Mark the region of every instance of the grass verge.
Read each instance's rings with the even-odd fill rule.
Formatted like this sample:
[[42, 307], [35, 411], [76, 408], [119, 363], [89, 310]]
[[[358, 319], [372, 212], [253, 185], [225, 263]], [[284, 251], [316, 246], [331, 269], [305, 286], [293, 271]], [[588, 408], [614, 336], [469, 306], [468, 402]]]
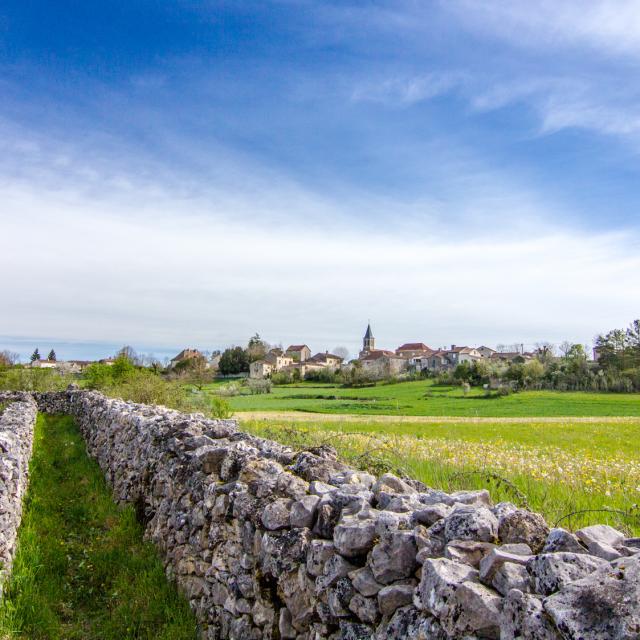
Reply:
[[86, 455], [84, 443], [72, 418], [40, 415], [37, 420], [29, 489], [27, 494], [12, 575], [5, 586], [5, 595], [0, 607], [0, 639], [62, 640], [195, 640], [197, 636], [195, 619], [186, 602], [166, 579], [161, 562], [152, 544], [144, 541], [132, 507], [120, 508], [113, 501], [98, 465]]

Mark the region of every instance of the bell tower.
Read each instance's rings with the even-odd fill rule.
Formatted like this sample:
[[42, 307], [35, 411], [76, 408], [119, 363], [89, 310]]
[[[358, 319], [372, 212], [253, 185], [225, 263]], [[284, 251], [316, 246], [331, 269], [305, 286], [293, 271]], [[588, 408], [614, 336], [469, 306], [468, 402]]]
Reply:
[[363, 340], [363, 352], [367, 353], [375, 350], [375, 340], [369, 323], [365, 334]]

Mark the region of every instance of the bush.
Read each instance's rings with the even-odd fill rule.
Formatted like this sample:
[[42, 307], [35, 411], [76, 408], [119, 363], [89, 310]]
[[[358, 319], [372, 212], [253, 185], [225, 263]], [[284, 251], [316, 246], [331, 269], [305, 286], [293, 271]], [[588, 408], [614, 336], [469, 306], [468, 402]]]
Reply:
[[211, 399], [210, 408], [210, 413], [213, 418], [222, 419], [228, 419], [232, 417], [233, 413], [228, 401], [220, 397], [215, 396]]
[[271, 380], [267, 379], [249, 379], [246, 384], [252, 394], [250, 395], [267, 394], [271, 392], [272, 384]]
[[47, 369], [14, 367], [0, 372], [0, 389], [10, 391], [19, 391], [40, 392], [59, 391], [63, 390], [75, 380], [70, 376], [64, 375], [53, 369]]

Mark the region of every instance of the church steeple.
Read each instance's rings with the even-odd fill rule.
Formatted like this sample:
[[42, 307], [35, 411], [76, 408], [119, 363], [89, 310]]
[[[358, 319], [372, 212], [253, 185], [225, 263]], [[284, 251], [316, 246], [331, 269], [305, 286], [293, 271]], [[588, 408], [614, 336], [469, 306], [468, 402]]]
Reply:
[[365, 334], [363, 340], [363, 352], [369, 352], [375, 350], [375, 340], [369, 323]]

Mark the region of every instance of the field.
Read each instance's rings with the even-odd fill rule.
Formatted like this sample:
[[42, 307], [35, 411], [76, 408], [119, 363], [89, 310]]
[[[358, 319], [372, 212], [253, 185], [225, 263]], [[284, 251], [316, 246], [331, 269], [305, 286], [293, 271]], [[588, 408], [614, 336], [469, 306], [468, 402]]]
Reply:
[[[271, 394], [234, 396], [226, 398], [245, 429], [298, 447], [330, 443], [352, 464], [378, 472], [391, 470], [417, 478], [431, 486], [448, 490], [487, 487], [495, 500], [510, 500], [544, 513], [550, 523], [572, 528], [603, 521], [631, 533], [640, 534], [640, 455], [640, 394], [614, 394], [575, 392], [530, 391], [499, 397], [486, 398], [483, 389], [473, 389], [465, 396], [460, 387], [436, 386], [426, 380], [354, 389], [310, 383], [274, 387]], [[220, 382], [205, 389], [212, 395], [220, 391]]]
[[[542, 512], [550, 523], [572, 528], [594, 523], [607, 522], [630, 533], [640, 534], [640, 523], [637, 505], [640, 501], [640, 419], [583, 419], [579, 421], [567, 419], [528, 420], [488, 419], [408, 420], [394, 417], [376, 419], [345, 417], [327, 419], [312, 415], [264, 413], [262, 418], [237, 414], [245, 430], [298, 447], [331, 443], [343, 457], [357, 466], [379, 473], [388, 470], [420, 479], [430, 486], [447, 490], [488, 487], [495, 501], [508, 500]], [[567, 518], [573, 512], [582, 512]]]
[[[434, 385], [431, 381], [414, 381], [360, 388], [343, 388], [338, 386], [309, 383], [273, 387], [271, 394], [234, 396], [228, 399], [234, 411], [291, 411], [362, 415], [403, 415], [426, 416], [494, 417], [594, 416], [640, 416], [640, 394], [626, 394], [546, 391], [526, 391], [505, 396], [486, 396], [482, 388], [474, 388], [465, 396], [460, 387]], [[204, 387], [208, 393], [217, 393], [225, 383], [218, 382]]]

